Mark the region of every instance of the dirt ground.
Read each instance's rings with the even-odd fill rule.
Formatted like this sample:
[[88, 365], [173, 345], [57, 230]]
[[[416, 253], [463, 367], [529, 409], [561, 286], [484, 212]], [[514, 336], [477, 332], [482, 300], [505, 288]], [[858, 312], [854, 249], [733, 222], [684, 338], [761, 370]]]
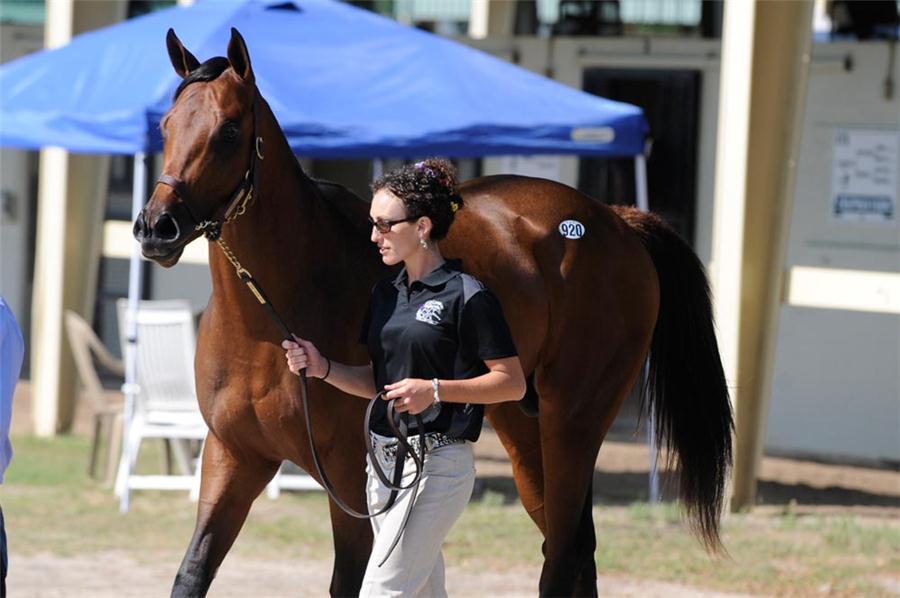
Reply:
[[[895, 467], [863, 467], [766, 456], [763, 460], [759, 483], [758, 510], [860, 514], [868, 517], [900, 519], [900, 471]], [[53, 555], [11, 556], [9, 585], [10, 595], [28, 598], [85, 597], [98, 598], [158, 596], [167, 594], [172, 580], [171, 564], [133, 561], [127, 554], [114, 552], [69, 559]], [[327, 561], [262, 561], [229, 555], [210, 594], [216, 597], [258, 596], [259, 579], [264, 578], [269, 597], [316, 595], [303, 588], [326, 588], [332, 567]], [[595, 473], [595, 504], [626, 505], [647, 499], [649, 452], [642, 436], [635, 436], [627, 424], [616, 428], [600, 452]], [[533, 596], [537, 583], [534, 568], [497, 572], [448, 567], [447, 583], [450, 596]], [[478, 476], [475, 493], [496, 492], [514, 500], [515, 494], [510, 465], [496, 435], [488, 428], [476, 446]], [[683, 585], [601, 574], [598, 584], [602, 596], [652, 596], [690, 597], [735, 596]], [[27, 384], [17, 392], [12, 433], [27, 433], [30, 429], [30, 409]], [[86, 433], [89, 421], [81, 410], [76, 419], [76, 431]], [[888, 591], [900, 596], [900, 581], [891, 578]]]
[[[799, 512], [831, 513], [836, 512], [900, 518], [900, 470], [895, 466], [864, 466], [821, 462], [783, 457], [763, 456], [758, 483], [757, 509], [789, 509]], [[650, 452], [642, 436], [636, 436], [624, 425], [613, 429], [598, 455], [594, 478], [595, 504], [627, 504], [648, 499]], [[475, 488], [515, 494], [512, 478], [512, 471], [505, 452], [496, 435], [487, 429], [476, 445], [477, 468], [480, 476]], [[671, 488], [666, 486], [666, 472], [660, 474], [663, 499], [671, 495]]]
[[[59, 558], [48, 554], [11, 561], [10, 595], [25, 598], [98, 598], [147, 597], [167, 595], [172, 583], [171, 565], [139, 564], [119, 554], [112, 553], [80, 558]], [[303, 588], [327, 588], [331, 572], [330, 563], [313, 561], [253, 561], [228, 557], [209, 593], [210, 598], [259, 598], [260, 578], [265, 580], [266, 598], [316, 596], [322, 593]], [[479, 573], [448, 567], [446, 574], [448, 595], [453, 596], [483, 596], [500, 597], [533, 596], [537, 585], [533, 570]], [[601, 575], [598, 584], [601, 596], [665, 596], [669, 598], [692, 598], [737, 597], [750, 595], [715, 592], [678, 584]], [[47, 588], [48, 575], [53, 577], [53, 588]]]

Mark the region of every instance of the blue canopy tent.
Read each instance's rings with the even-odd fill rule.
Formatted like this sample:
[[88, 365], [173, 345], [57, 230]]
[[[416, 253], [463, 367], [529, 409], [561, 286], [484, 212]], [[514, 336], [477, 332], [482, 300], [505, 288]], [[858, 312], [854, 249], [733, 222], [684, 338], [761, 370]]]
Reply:
[[640, 109], [580, 92], [470, 48], [333, 0], [217, 0], [163, 10], [76, 37], [68, 46], [27, 56], [0, 67], [0, 145], [35, 148], [51, 145], [88, 153], [132, 153], [161, 149], [157, 124], [169, 106], [179, 78], [172, 69], [163, 43], [170, 26], [200, 60], [225, 53], [232, 26], [238, 28], [248, 43], [260, 91], [270, 104], [296, 154], [321, 157], [399, 157], [416, 155], [478, 156], [504, 154], [588, 154], [606, 156], [632, 156], [642, 153], [646, 126]]
[[[225, 53], [232, 26], [238, 28], [248, 44], [260, 93], [267, 99], [296, 154], [313, 157], [375, 158], [430, 155], [463, 156], [560, 154], [635, 158], [638, 207], [647, 208], [644, 157], [647, 125], [639, 108], [575, 90], [467, 47], [334, 0], [207, 0], [188, 7], [173, 7], [78, 36], [65, 46], [28, 55], [0, 67], [0, 146], [34, 149], [54, 145], [74, 152], [135, 154], [134, 215], [143, 207], [146, 179], [143, 156], [162, 148], [158, 125], [180, 80], [171, 67], [163, 42], [170, 26], [201, 61]], [[134, 244], [129, 288], [131, 324], [126, 349], [126, 410], [130, 404], [134, 371], [134, 314], [140, 292], [140, 256]]]

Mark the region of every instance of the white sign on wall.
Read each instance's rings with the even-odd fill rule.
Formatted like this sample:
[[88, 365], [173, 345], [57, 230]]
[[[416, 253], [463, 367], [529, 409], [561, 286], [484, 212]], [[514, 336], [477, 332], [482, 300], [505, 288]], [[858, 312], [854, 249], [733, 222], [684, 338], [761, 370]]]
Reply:
[[834, 132], [831, 197], [832, 219], [848, 222], [896, 223], [896, 215], [898, 188], [898, 168], [900, 164], [900, 131], [866, 129], [836, 128]]

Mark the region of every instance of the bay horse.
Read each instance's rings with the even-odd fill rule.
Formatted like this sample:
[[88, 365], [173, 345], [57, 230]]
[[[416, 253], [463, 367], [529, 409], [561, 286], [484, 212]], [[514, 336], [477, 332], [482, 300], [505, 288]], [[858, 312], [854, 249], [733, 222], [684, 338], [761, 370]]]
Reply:
[[[464, 269], [483, 281], [500, 299], [529, 382], [528, 395], [537, 417], [511, 402], [487, 407], [487, 416], [509, 454], [521, 503], [544, 537], [540, 595], [596, 595], [595, 534], [592, 518], [592, 477], [599, 448], [623, 400], [640, 377], [649, 354], [647, 400], [657, 416], [656, 439], [676, 457], [680, 495], [699, 538], [712, 550], [720, 547], [719, 524], [727, 472], [731, 462], [732, 411], [715, 338], [707, 280], [701, 264], [689, 247], [657, 217], [627, 208], [611, 208], [562, 184], [519, 176], [489, 176], [465, 182], [459, 190], [466, 202], [441, 249], [445, 256], [463, 259]], [[300, 167], [267, 103], [258, 93], [247, 47], [239, 33], [233, 29], [226, 56], [200, 63], [169, 30], [166, 43], [174, 69], [183, 79], [161, 124], [164, 141], [164, 174], [135, 223], [134, 232], [145, 256], [169, 268], [208, 223], [242, 214], [221, 228], [221, 236], [245, 270], [253, 273], [292, 331], [315, 342], [325, 355], [348, 364], [368, 363], [367, 350], [356, 342], [372, 284], [389, 273], [369, 240], [368, 204], [341, 186], [312, 179]], [[195, 366], [198, 401], [209, 430], [202, 461], [202, 479], [195, 531], [174, 582], [172, 596], [204, 596], [255, 500], [286, 458], [314, 474], [296, 379], [285, 365], [278, 332], [238, 276], [230, 257], [210, 242], [209, 255], [213, 292], [200, 324]], [[356, 510], [365, 510], [364, 440], [361, 430], [365, 402], [310, 379], [311, 416], [324, 467], [341, 497]], [[357, 595], [373, 541], [369, 522], [347, 516], [330, 500], [335, 557], [330, 587], [331, 595]], [[577, 220], [583, 227], [581, 238], [565, 238], [558, 229], [565, 220]]]

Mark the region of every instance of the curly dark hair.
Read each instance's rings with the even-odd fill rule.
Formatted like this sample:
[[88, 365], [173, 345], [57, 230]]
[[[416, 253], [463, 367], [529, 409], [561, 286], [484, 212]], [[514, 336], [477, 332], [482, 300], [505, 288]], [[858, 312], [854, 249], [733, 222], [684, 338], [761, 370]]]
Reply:
[[387, 189], [401, 200], [409, 218], [429, 217], [432, 222], [431, 238], [436, 241], [445, 238], [454, 219], [455, 212], [463, 207], [463, 200], [458, 191], [458, 182], [455, 168], [448, 160], [437, 158], [429, 158], [422, 161], [406, 165], [381, 176], [371, 186], [373, 193]]

